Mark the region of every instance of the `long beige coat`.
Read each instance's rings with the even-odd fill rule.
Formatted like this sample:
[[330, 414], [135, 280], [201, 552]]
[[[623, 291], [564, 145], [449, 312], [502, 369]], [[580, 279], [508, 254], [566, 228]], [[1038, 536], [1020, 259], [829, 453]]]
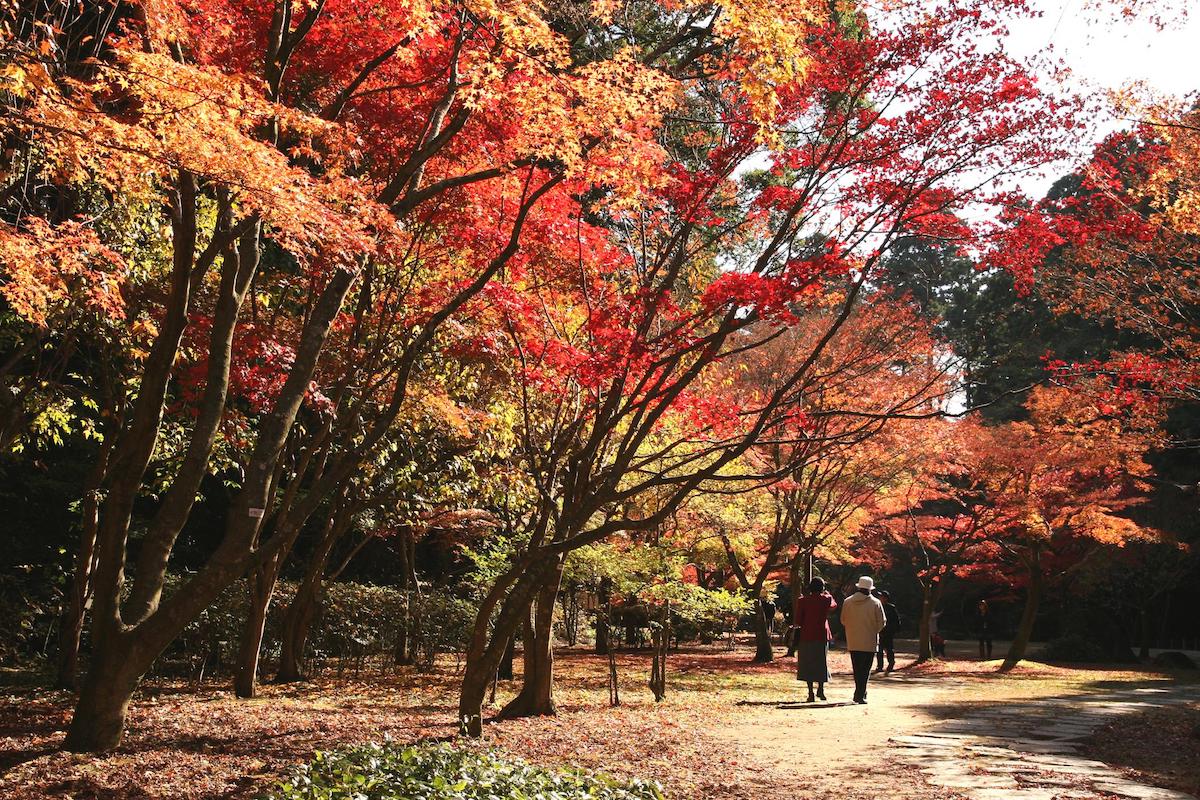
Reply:
[[845, 629], [848, 651], [857, 651], [876, 652], [878, 645], [878, 635], [887, 622], [881, 602], [873, 596], [857, 591], [843, 601], [840, 618]]

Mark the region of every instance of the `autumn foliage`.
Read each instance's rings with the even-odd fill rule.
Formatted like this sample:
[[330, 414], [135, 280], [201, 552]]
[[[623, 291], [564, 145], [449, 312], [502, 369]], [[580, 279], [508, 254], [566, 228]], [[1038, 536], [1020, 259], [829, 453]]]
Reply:
[[[1041, 574], [1043, 560], [1081, 540], [1115, 545], [1143, 533], [1119, 513], [1134, 502], [1151, 438], [1153, 404], [1086, 405], [1080, 393], [1044, 387], [1030, 395], [1029, 420], [1000, 427], [944, 422], [957, 391], [954, 355], [910, 296], [891, 290], [886, 260], [904, 242], [934, 240], [961, 257], [984, 254], [1029, 281], [1029, 260], [1066, 247], [1063, 303], [1137, 327], [1146, 315], [1115, 303], [1118, 259], [1150, 268], [1172, 300], [1187, 303], [1195, 187], [1169, 172], [1195, 156], [1188, 136], [1161, 133], [1107, 142], [1073, 199], [1031, 205], [1012, 193], [1012, 177], [1056, 162], [1081, 129], [1078, 101], [1053, 97], [1001, 47], [1004, 18], [1028, 12], [1023, 1], [862, 4], [810, 2], [529, 2], [525, 0], [116, 0], [103, 4], [19, 3], [4, 11], [0, 95], [0, 295], [5, 333], [0, 438], [6, 452], [35, 443], [53, 408], [57, 435], [81, 437], [97, 454], [81, 492], [80, 533], [60, 642], [59, 682], [72, 687], [86, 618], [92, 647], [66, 746], [89, 752], [118, 746], [135, 689], [159, 656], [227, 588], [247, 576], [249, 610], [237, 644], [236, 694], [256, 695], [265, 623], [286, 568], [304, 577], [288, 609], [279, 680], [297, 681], [322, 586], [374, 539], [396, 543], [405, 592], [420, 594], [417, 542], [428, 538], [478, 570], [456, 720], [466, 734], [481, 735], [487, 687], [521, 640], [522, 686], [501, 717], [554, 713], [554, 612], [571, 555], [609, 546], [678, 545], [709, 531], [722, 543], [709, 576], [753, 602], [816, 554], [849, 558], [852, 540], [888, 535], [928, 554], [928, 583], [979, 565]], [[1190, 392], [1195, 364], [1192, 323], [1158, 309], [1154, 353], [1126, 356], [1116, 382]], [[177, 591], [166, 591], [169, 570], [196, 525], [218, 529]], [[670, 558], [651, 584], [678, 583], [685, 570]], [[682, 595], [655, 588], [664, 623]]]

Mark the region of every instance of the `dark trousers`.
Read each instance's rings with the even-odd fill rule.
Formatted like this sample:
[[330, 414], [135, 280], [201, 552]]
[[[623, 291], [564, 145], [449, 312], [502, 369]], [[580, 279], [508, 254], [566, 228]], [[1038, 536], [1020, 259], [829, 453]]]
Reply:
[[877, 669], [881, 671], [884, 667], [885, 654], [887, 659], [887, 667], [889, 671], [894, 670], [895, 658], [894, 646], [895, 636], [893, 632], [881, 632], [879, 639], [879, 645], [877, 653]]
[[869, 651], [850, 651], [855, 683], [855, 692], [854, 699], [866, 699], [867, 693], [867, 685], [876, 653]]
[[980, 659], [990, 659], [992, 655], [992, 637], [990, 632], [981, 632], [979, 639], [979, 647]]

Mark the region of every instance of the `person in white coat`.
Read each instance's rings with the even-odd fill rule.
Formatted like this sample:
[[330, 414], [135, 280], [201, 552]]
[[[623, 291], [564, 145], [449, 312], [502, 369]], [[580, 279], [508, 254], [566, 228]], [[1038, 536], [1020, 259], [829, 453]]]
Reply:
[[856, 591], [843, 601], [840, 618], [845, 631], [847, 647], [851, 657], [855, 683], [854, 702], [864, 705], [867, 701], [867, 684], [879, 642], [879, 634], [886, 624], [886, 618], [882, 603], [871, 594], [874, 584], [872, 577], [861, 576], [856, 585]]

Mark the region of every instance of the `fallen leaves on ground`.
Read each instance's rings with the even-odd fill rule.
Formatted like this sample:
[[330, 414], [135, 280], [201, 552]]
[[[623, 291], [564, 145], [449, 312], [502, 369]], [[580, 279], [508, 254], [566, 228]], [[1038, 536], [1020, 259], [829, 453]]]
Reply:
[[[43, 689], [10, 689], [0, 696], [0, 796], [17, 800], [46, 797], [101, 798], [251, 798], [259, 795], [293, 764], [309, 759], [315, 750], [390, 738], [404, 743], [455, 735], [457, 674], [449, 659], [431, 673], [368, 667], [355, 676], [326, 676], [303, 684], [262, 685], [258, 698], [240, 701], [223, 682], [148, 681], [131, 706], [126, 738], [117, 751], [96, 758], [59, 751], [71, 713], [71, 694]], [[801, 698], [790, 658], [763, 665], [750, 663], [751, 651], [698, 648], [670, 654], [667, 701], [655, 704], [646, 685], [650, 659], [648, 651], [617, 656], [622, 705], [613, 709], [608, 702], [606, 660], [581, 651], [562, 653], [556, 663], [557, 716], [492, 723], [484, 727], [485, 742], [544, 766], [576, 765], [620, 776], [658, 779], [670, 797], [775, 800], [805, 798], [807, 787], [821, 787], [820, 797], [839, 800], [856, 797], [854, 765], [832, 752], [815, 759], [790, 755], [807, 753], [817, 743], [786, 740], [783, 725], [798, 718], [822, 742], [843, 732], [842, 718], [788, 717], [774, 705]], [[901, 669], [893, 680], [915, 677], [935, 694], [941, 713], [1014, 694], [1058, 692], [1060, 688], [1131, 673], [1091, 673], [1059, 668], [1034, 668], [1002, 680], [985, 663], [942, 664]], [[898, 773], [876, 760], [863, 763], [888, 781], [889, 793], [896, 798], [938, 798], [917, 773]], [[872, 705], [870, 740], [886, 741], [889, 727], [904, 726], [913, 710]], [[832, 700], [848, 692], [848, 660], [841, 651], [830, 654], [836, 682], [829, 687]], [[493, 711], [512, 695], [518, 684], [501, 681]], [[946, 675], [945, 686], [923, 679]]]
[[1200, 701], [1184, 705], [1158, 708], [1118, 717], [1091, 736], [1084, 744], [1087, 756], [1124, 769], [1132, 780], [1200, 796]]

